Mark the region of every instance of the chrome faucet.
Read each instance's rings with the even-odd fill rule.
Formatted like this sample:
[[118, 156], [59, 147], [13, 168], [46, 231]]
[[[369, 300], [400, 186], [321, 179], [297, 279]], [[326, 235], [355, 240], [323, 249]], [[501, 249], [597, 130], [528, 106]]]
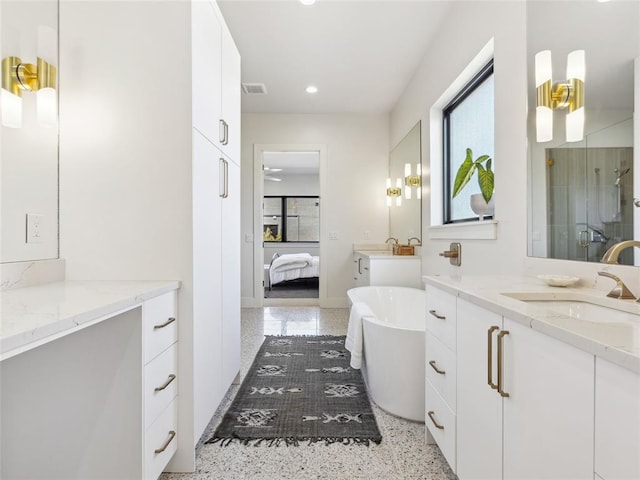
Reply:
[[619, 299], [636, 299], [635, 295], [633, 294], [619, 277], [608, 272], [600, 271], [597, 275], [613, 279], [616, 283], [616, 285], [606, 296]]
[[618, 264], [618, 258], [622, 250], [631, 247], [636, 247], [640, 248], [640, 241], [631, 240], [627, 240], [615, 244], [606, 251], [601, 260], [601, 263]]

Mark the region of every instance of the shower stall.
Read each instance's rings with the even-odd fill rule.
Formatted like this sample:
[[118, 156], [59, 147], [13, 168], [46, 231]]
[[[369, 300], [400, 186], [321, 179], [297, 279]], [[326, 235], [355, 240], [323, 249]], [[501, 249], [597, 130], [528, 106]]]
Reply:
[[[579, 148], [555, 148], [547, 149], [547, 165], [548, 205], [547, 215], [549, 258], [598, 262], [608, 247], [622, 240], [633, 238], [633, 147], [581, 147]], [[633, 265], [633, 252], [630, 250], [623, 253], [619, 260], [621, 264]]]

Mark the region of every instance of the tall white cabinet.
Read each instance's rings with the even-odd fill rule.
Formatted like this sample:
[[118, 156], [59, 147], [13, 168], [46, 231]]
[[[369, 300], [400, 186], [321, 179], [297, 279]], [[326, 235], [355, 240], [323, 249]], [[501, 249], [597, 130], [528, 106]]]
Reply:
[[194, 264], [194, 319], [201, 319], [194, 330], [194, 371], [196, 436], [204, 430], [228, 388], [239, 372], [240, 366], [240, 219], [240, 56], [215, 2], [195, 1], [192, 5], [192, 15], [193, 191], [194, 259], [199, 259]]
[[180, 317], [178, 351], [179, 377], [177, 450], [167, 469], [186, 472], [195, 469], [195, 446], [240, 367], [240, 191], [240, 57], [215, 0], [194, 0], [183, 2], [60, 2], [60, 76], [60, 246], [70, 280], [121, 280], [174, 279], [182, 282], [177, 301]]

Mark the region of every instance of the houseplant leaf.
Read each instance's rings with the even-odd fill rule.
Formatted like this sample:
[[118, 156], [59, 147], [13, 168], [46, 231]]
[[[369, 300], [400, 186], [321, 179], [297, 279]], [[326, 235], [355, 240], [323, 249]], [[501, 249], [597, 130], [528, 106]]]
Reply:
[[469, 181], [476, 169], [477, 163], [473, 162], [472, 157], [472, 153], [471, 149], [467, 148], [466, 151], [466, 158], [460, 166], [456, 174], [452, 196], [452, 198], [455, 198]]
[[489, 159], [486, 164], [486, 168], [479, 163], [477, 167], [478, 171], [478, 181], [480, 188], [483, 197], [487, 203], [491, 200], [493, 194], [494, 186], [494, 174], [491, 168], [491, 159]]

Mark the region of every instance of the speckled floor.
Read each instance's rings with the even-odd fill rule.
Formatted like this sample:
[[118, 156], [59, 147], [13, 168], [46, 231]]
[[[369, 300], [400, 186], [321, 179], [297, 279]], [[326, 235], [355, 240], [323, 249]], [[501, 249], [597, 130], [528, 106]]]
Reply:
[[[316, 444], [293, 447], [246, 446], [238, 444], [226, 446], [198, 444], [196, 459], [196, 472], [189, 474], [163, 474], [160, 480], [296, 480], [319, 479], [343, 480], [350, 479], [401, 480], [456, 480], [436, 445], [425, 445], [425, 428], [423, 424], [407, 421], [386, 413], [373, 404], [373, 408], [383, 440], [380, 445], [354, 446]], [[347, 331], [348, 309], [322, 309], [318, 307], [266, 307], [242, 310], [242, 378], [246, 374], [265, 335], [345, 335]], [[209, 439], [238, 389], [233, 386], [204, 433], [203, 440]]]

